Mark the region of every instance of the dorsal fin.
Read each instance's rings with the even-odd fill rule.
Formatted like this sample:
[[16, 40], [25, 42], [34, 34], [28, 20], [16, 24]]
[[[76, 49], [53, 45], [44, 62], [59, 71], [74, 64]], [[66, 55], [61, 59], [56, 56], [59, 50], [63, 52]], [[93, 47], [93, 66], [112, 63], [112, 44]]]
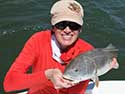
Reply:
[[105, 49], [104, 47], [104, 51], [117, 51], [119, 50], [115, 48], [117, 47], [113, 46], [112, 42], [111, 44], [109, 44]]

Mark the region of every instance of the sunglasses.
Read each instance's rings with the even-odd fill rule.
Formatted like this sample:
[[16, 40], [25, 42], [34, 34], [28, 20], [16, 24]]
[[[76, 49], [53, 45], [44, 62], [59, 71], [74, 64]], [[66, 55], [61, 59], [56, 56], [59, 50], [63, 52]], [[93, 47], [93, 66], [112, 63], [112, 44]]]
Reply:
[[82, 26], [74, 22], [67, 21], [63, 21], [61, 22], [60, 22], [56, 24], [55, 23], [55, 27], [61, 30], [63, 30], [68, 26], [70, 29], [75, 31], [76, 30], [80, 30]]

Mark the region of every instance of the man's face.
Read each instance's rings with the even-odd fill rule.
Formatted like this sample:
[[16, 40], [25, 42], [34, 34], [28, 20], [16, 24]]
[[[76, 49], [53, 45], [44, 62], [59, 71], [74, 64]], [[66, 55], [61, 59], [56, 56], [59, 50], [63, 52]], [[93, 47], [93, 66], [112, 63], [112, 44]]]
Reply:
[[53, 29], [53, 30], [55, 33], [56, 38], [59, 43], [63, 49], [64, 48], [65, 48], [71, 45], [77, 40], [81, 27], [81, 26], [75, 23], [63, 21], [63, 23], [56, 24]]

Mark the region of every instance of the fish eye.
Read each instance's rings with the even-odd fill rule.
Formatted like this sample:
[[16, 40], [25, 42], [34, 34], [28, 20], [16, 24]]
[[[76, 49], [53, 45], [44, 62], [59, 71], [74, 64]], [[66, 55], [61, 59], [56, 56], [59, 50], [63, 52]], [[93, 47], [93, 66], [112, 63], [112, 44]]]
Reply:
[[78, 69], [75, 69], [75, 72], [78, 72]]

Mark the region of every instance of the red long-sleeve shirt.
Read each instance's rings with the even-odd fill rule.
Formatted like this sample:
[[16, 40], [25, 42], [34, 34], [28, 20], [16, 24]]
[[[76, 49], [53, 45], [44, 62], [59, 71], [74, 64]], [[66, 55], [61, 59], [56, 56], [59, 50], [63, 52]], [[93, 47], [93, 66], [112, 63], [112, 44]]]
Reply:
[[[19, 90], [28, 89], [29, 89], [29, 94], [57, 94], [57, 90], [56, 90], [51, 82], [52, 81], [47, 80], [47, 79], [44, 73], [46, 69], [54, 68], [58, 68], [63, 72], [66, 66], [65, 64], [62, 64], [58, 62], [52, 58], [51, 37], [52, 33], [50, 30], [45, 30], [47, 31], [38, 32], [31, 37], [26, 43], [24, 47], [8, 71], [4, 80], [4, 88], [6, 92]], [[90, 44], [85, 41], [81, 39], [78, 39], [78, 40], [72, 48], [68, 51], [64, 53], [62, 53], [61, 58], [66, 62], [71, 60], [80, 53], [83, 52], [93, 49], [93, 48]], [[79, 84], [70, 88], [66, 89], [62, 89], [58, 92], [62, 92], [65, 94], [73, 94], [75, 93], [80, 94], [80, 92], [84, 92], [87, 86], [89, 81], [88, 80], [83, 82], [82, 82]], [[32, 67], [32, 73], [27, 73], [27, 72], [30, 67]]]

